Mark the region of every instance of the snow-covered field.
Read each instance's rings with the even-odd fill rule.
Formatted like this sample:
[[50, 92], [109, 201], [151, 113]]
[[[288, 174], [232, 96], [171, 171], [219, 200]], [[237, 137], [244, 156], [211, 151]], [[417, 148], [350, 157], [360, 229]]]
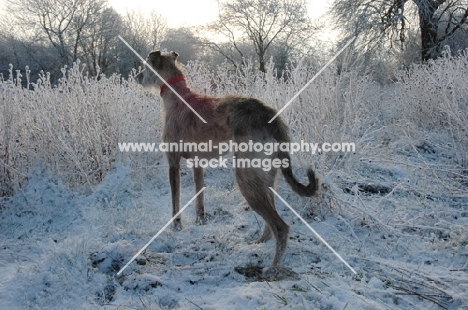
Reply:
[[[279, 213], [292, 228], [284, 265], [294, 270], [300, 277], [277, 281], [263, 281], [254, 271], [271, 264], [274, 242], [256, 245], [246, 243], [261, 232], [262, 220], [249, 209], [236, 186], [232, 169], [208, 169], [205, 175], [205, 199], [209, 220], [205, 226], [196, 225], [193, 207], [183, 213], [184, 228], [178, 232], [169, 227], [119, 277], [116, 272], [171, 219], [170, 190], [167, 180], [167, 164], [162, 154], [118, 153], [117, 142], [159, 142], [161, 135], [161, 102], [157, 95], [146, 93], [135, 84], [116, 77], [96, 79], [82, 73], [79, 66], [70, 69], [62, 84], [55, 88], [48, 85], [46, 75], [35, 91], [20, 90], [12, 79], [0, 83], [0, 169], [3, 193], [11, 193], [0, 200], [0, 309], [429, 309], [468, 309], [468, 58], [467, 54], [455, 59], [444, 58], [430, 66], [415, 67], [408, 72], [397, 72], [393, 85], [380, 86], [355, 70], [343, 71], [338, 77], [333, 69], [327, 70], [282, 115], [290, 125], [294, 139], [318, 142], [356, 142], [356, 153], [297, 154], [292, 157], [295, 174], [304, 181], [304, 169], [312, 164], [321, 176], [323, 185], [319, 196], [312, 199], [300, 198], [281, 180], [278, 192], [358, 272], [356, 276], [331, 253], [292, 212], [277, 199]], [[271, 70], [265, 81], [250, 72], [205, 72], [201, 64], [193, 63], [187, 67], [188, 78], [199, 91], [221, 94], [237, 93], [259, 97], [278, 109], [317, 71], [300, 67], [292, 71], [290, 80], [275, 79]], [[182, 206], [195, 194], [190, 169], [182, 166]]]

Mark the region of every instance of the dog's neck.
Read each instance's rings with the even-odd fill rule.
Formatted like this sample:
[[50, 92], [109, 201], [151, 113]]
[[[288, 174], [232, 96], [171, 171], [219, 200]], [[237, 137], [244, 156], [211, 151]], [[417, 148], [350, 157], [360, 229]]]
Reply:
[[172, 85], [173, 84], [180, 81], [185, 81], [185, 79], [183, 75], [176, 75], [168, 80], [167, 83], [162, 85], [160, 89], [160, 95], [162, 96], [164, 92], [168, 87], [167, 84]]

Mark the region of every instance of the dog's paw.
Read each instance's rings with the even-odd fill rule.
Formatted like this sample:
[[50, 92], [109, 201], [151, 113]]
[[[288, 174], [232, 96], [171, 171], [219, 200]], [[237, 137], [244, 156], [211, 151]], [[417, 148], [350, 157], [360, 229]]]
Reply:
[[270, 240], [272, 239], [272, 234], [270, 229], [268, 228], [266, 229], [264, 229], [262, 233], [257, 239], [249, 240], [246, 242], [250, 245], [265, 243]]
[[182, 229], [182, 224], [181, 219], [175, 219], [173, 223], [173, 227], [175, 231], [181, 231]]
[[272, 234], [270, 233], [263, 233], [259, 238], [254, 241], [256, 244], [265, 243], [270, 240], [272, 239]]
[[262, 278], [267, 281], [271, 281], [290, 280], [298, 280], [300, 279], [299, 274], [298, 274], [291, 269], [285, 267], [275, 266], [273, 267], [267, 267], [263, 269], [262, 274]]
[[198, 225], [206, 225], [207, 223], [207, 217], [210, 217], [206, 214], [202, 215], [204, 216], [197, 216], [197, 218], [195, 224]]
[[248, 238], [246, 241], [248, 245], [255, 245], [265, 243], [271, 239], [271, 237], [264, 237], [262, 236], [254, 239]]

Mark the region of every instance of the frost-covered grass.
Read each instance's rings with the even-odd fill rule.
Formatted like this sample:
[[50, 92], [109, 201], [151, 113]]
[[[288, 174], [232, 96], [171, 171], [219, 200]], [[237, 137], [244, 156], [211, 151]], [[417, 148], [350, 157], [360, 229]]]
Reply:
[[3, 191], [10, 192], [20, 188], [31, 168], [37, 165], [46, 166], [69, 187], [85, 186], [89, 189], [95, 187], [119, 157], [117, 142], [124, 141], [150, 141], [160, 136], [159, 117], [160, 113], [159, 100], [152, 95], [144, 92], [130, 79], [122, 79], [119, 75], [92, 77], [86, 75], [83, 68], [77, 63], [71, 68], [62, 68], [63, 76], [58, 85], [51, 86], [48, 74], [43, 74], [38, 82], [29, 84], [32, 90], [20, 88], [21, 73], [10, 68], [10, 78], [0, 83], [2, 117], [0, 118], [1, 168], [5, 171]]
[[[18, 74], [12, 68], [11, 77], [0, 83], [0, 191], [4, 196], [0, 202], [0, 309], [107, 308], [112, 309], [467, 309], [468, 299], [468, 119], [468, 54], [455, 58], [447, 57], [397, 73], [395, 84], [381, 86], [353, 70], [336, 75], [334, 68], [326, 71], [281, 115], [290, 125], [293, 139], [315, 142], [355, 142], [356, 153], [295, 154], [292, 159], [296, 175], [304, 180], [304, 168], [313, 164], [322, 177], [323, 188], [318, 198], [300, 199], [281, 181], [278, 192], [359, 272], [355, 276], [278, 200], [278, 210], [291, 228], [290, 241], [284, 264], [300, 274], [300, 279], [266, 282], [244, 277], [236, 271], [237, 267], [270, 265], [274, 243], [251, 245], [245, 243], [261, 231], [262, 221], [248, 208], [237, 189], [230, 169], [206, 170], [206, 207], [210, 216], [207, 226], [194, 225], [194, 212], [189, 208], [183, 215], [184, 229], [179, 233], [167, 228], [119, 278], [115, 274], [171, 217], [170, 192], [167, 180], [167, 163], [161, 154], [119, 154], [117, 142], [159, 142], [161, 135], [161, 104], [159, 96], [145, 92], [130, 79], [113, 76], [87, 77], [79, 64], [64, 70], [64, 77], [58, 86], [51, 86], [46, 74], [28, 90], [19, 88]], [[265, 78], [258, 76], [248, 67], [238, 72], [207, 72], [201, 63], [191, 63], [186, 67], [188, 82], [202, 93], [252, 95], [280, 109], [317, 71], [301, 67], [291, 69], [287, 78], [277, 77], [271, 69]], [[191, 171], [182, 165], [182, 205], [194, 195]]]

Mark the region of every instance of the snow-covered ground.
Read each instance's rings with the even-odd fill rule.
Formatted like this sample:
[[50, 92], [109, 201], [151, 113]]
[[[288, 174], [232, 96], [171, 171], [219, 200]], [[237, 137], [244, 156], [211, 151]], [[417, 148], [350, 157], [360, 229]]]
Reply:
[[[354, 116], [347, 115], [339, 126], [357, 143], [356, 154], [312, 156], [323, 184], [320, 196], [310, 199], [298, 198], [281, 179], [278, 192], [357, 272], [356, 276], [331, 253], [289, 209], [277, 200], [278, 212], [292, 228], [284, 264], [300, 276], [278, 281], [266, 281], [256, 276], [259, 268], [270, 266], [275, 243], [247, 244], [261, 232], [262, 222], [247, 206], [236, 186], [232, 169], [208, 169], [205, 175], [205, 202], [209, 216], [207, 225], [196, 225], [193, 207], [183, 213], [183, 228], [180, 232], [168, 227], [119, 277], [117, 273], [171, 218], [170, 188], [167, 179], [167, 164], [161, 155], [126, 155], [111, 163], [102, 181], [92, 186], [71, 186], [66, 173], [66, 182], [59, 177], [57, 165], [49, 169], [38, 163], [24, 178], [15, 194], [0, 201], [0, 309], [375, 309], [468, 309], [468, 184], [466, 171], [453, 162], [460, 156], [454, 144], [460, 132], [426, 129], [397, 121], [403, 112], [398, 109], [406, 84], [397, 89], [377, 88], [371, 83], [359, 89], [380, 92], [371, 97], [345, 91], [336, 101], [353, 104]], [[182, 206], [194, 196], [194, 190], [191, 171], [182, 165]], [[297, 140], [303, 119], [300, 112], [285, 115]], [[294, 155], [294, 172], [303, 181], [307, 158]], [[336, 141], [340, 133], [333, 136], [333, 125], [327, 128], [320, 127], [322, 137], [329, 135]], [[374, 105], [384, 98], [386, 103], [393, 102], [395, 106]], [[321, 102], [331, 99], [321, 93]], [[377, 111], [374, 121], [367, 116]], [[318, 114], [315, 121], [324, 122]], [[414, 116], [414, 109], [405, 114]]]
[[[280, 183], [280, 195], [303, 214], [306, 205], [321, 204], [316, 214], [307, 216], [308, 221], [359, 273], [354, 276], [281, 202], [277, 202], [281, 215], [292, 226], [288, 251], [284, 263], [300, 275], [300, 279], [266, 282], [246, 277], [235, 271], [236, 267], [269, 266], [272, 257], [273, 241], [259, 245], [249, 245], [245, 242], [260, 232], [260, 219], [246, 206], [233, 182], [232, 171], [226, 170], [207, 171], [206, 203], [210, 218], [206, 226], [194, 225], [194, 211], [188, 208], [184, 214], [184, 229], [179, 232], [168, 229], [153, 242], [145, 252], [118, 277], [116, 273], [171, 217], [169, 186], [166, 181], [166, 167], [155, 167], [155, 176], [141, 184], [134, 184], [129, 166], [118, 164], [91, 195], [81, 195], [67, 189], [47, 171], [34, 171], [21, 191], [4, 203], [0, 221], [1, 231], [1, 275], [0, 298], [3, 309], [44, 308], [93, 308], [101, 306], [122, 309], [283, 309], [465, 309], [468, 304], [468, 199], [465, 195], [446, 195], [441, 191], [430, 194], [418, 191], [417, 182], [425, 180], [413, 170], [394, 166], [367, 163], [360, 167], [369, 180], [381, 182], [381, 193], [360, 191], [349, 176], [340, 182], [327, 184], [335, 186], [321, 201], [297, 198], [284, 183]], [[188, 201], [194, 194], [190, 170], [184, 169], [182, 181], [182, 203]], [[333, 209], [333, 199], [343, 201], [341, 209]], [[327, 210], [327, 200], [331, 200], [332, 210]], [[387, 189], [383, 184], [396, 184]]]

